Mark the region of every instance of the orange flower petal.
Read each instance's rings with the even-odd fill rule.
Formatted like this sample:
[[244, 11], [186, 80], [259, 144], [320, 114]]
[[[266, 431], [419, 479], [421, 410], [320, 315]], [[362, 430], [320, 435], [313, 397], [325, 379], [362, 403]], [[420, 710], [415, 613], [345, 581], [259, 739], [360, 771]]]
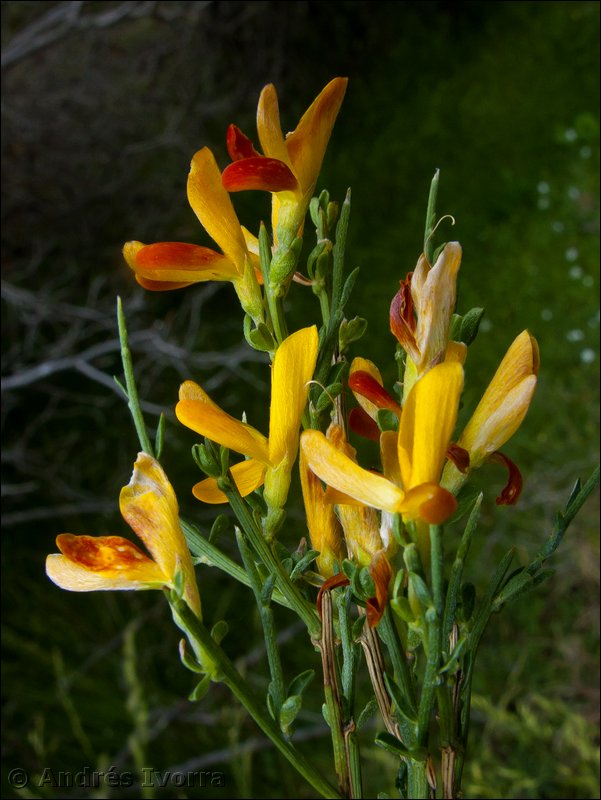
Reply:
[[226, 144], [228, 152], [233, 162], [241, 159], [256, 157], [261, 155], [255, 149], [250, 139], [235, 125], [231, 124], [228, 128], [226, 136]]
[[158, 565], [129, 540], [119, 536], [107, 536], [97, 537], [84, 535], [60, 534], [56, 541], [58, 548], [67, 560], [87, 571], [97, 573], [106, 578], [121, 577], [128, 580], [150, 582], [160, 586], [169, 582], [169, 578]]
[[126, 260], [138, 277], [153, 282], [182, 283], [192, 283], [211, 280], [231, 280], [238, 275], [234, 264], [223, 255], [205, 247], [179, 242], [165, 242], [140, 246], [140, 242], [129, 242], [123, 247]]

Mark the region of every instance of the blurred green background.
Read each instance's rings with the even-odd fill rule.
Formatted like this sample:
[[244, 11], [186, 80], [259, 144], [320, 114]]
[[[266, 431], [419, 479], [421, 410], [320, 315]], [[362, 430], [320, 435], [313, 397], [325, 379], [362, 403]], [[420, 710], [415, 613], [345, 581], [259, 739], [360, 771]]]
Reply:
[[[535, 401], [520, 432], [505, 450], [522, 468], [526, 486], [518, 507], [498, 509], [493, 500], [502, 478], [492, 466], [477, 477], [489, 490], [469, 573], [480, 589], [503, 552], [513, 544], [521, 563], [538, 548], [577, 476], [587, 478], [598, 459], [599, 353], [599, 4], [595, 2], [174, 2], [2, 2], [2, 225], [3, 775], [3, 797], [272, 797], [312, 797], [219, 685], [200, 705], [185, 700], [194, 682], [176, 658], [178, 636], [162, 597], [156, 593], [77, 595], [61, 592], [44, 577], [44, 559], [59, 532], [128, 534], [117, 508], [118, 489], [128, 481], [137, 449], [135, 432], [111, 376], [121, 374], [114, 312], [116, 293], [123, 297], [139, 384], [150, 427], [168, 409], [164, 465], [178, 492], [183, 512], [206, 529], [214, 512], [193, 502], [188, 489], [199, 477], [188, 453], [194, 436], [176, 424], [172, 411], [181, 379], [196, 378], [227, 409], [260, 425], [266, 418], [268, 368], [242, 341], [240, 311], [230, 286], [208, 285], [168, 294], [143, 293], [121, 261], [120, 247], [126, 239], [208, 242], [186, 202], [185, 185], [191, 154], [208, 144], [225, 166], [225, 129], [232, 120], [253, 137], [256, 101], [264, 83], [276, 83], [286, 131], [331, 77], [346, 74], [351, 79], [318, 185], [342, 200], [348, 185], [354, 191], [348, 266], [363, 268], [348, 312], [368, 318], [368, 333], [355, 352], [378, 361], [390, 386], [394, 379], [394, 342], [388, 330], [388, 302], [420, 254], [428, 186], [435, 167], [442, 169], [438, 211], [455, 215], [443, 234], [464, 246], [458, 312], [485, 305], [485, 322], [469, 356], [465, 411], [472, 408], [510, 342], [526, 326], [540, 341], [542, 367]], [[579, 516], [552, 562], [558, 573], [540, 591], [517, 601], [492, 621], [480, 653], [465, 796], [488, 798], [598, 798], [599, 514], [594, 497]], [[266, 690], [265, 665], [249, 593], [208, 568], [199, 569], [206, 620], [228, 619], [231, 628], [224, 645], [260, 692]], [[44, 771], [106, 770], [113, 765], [118, 772], [206, 770], [224, 772], [227, 790], [202, 787], [55, 789]], [[329, 743], [316, 690], [296, 726], [299, 745], [328, 768]], [[289, 677], [318, 662], [297, 624], [281, 612], [282, 651]], [[375, 726], [365, 736], [367, 796], [395, 790], [391, 757], [369, 744]], [[236, 196], [239, 217], [251, 227], [269, 214], [266, 195]], [[318, 318], [317, 301], [294, 285], [289, 301], [304, 324]], [[284, 541], [293, 548], [304, 533], [299, 509], [292, 510]], [[17, 766], [31, 773], [30, 785], [19, 791], [8, 785], [6, 776]], [[450, 550], [458, 533], [448, 531]]]

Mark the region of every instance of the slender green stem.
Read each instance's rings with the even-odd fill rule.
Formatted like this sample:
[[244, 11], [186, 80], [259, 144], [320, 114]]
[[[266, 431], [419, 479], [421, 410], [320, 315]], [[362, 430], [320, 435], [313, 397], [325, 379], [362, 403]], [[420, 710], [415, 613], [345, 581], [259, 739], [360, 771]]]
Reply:
[[206, 652], [218, 667], [219, 672], [214, 679], [224, 682], [247, 710], [261, 729], [294, 767], [323, 798], [341, 798], [339, 794], [290, 743], [281, 738], [279, 729], [256, 698], [256, 693], [250, 688], [222, 649], [213, 639], [205, 626], [183, 601], [176, 599], [172, 601], [175, 613], [194, 647]]
[[395, 680], [399, 683], [412, 713], [417, 713], [417, 701], [415, 687], [404, 649], [398, 635], [395, 623], [388, 606], [377, 628], [378, 633], [386, 646], [393, 666]]
[[119, 335], [121, 346], [121, 355], [125, 378], [128, 404], [131, 413], [142, 450], [149, 455], [154, 457], [154, 452], [147, 433], [145, 424], [140, 406], [138, 394], [134, 376], [131, 355], [128, 343], [128, 337], [125, 317], [120, 296], [117, 299], [117, 314]]
[[431, 565], [432, 591], [436, 613], [440, 622], [444, 612], [444, 577], [443, 570], [444, 564], [443, 541], [443, 527], [439, 525], [430, 525]]
[[253, 556], [242, 532], [236, 528], [236, 537], [238, 545], [251, 585], [254, 594], [262, 625], [271, 679], [269, 690], [276, 716], [279, 720], [279, 714], [286, 697], [285, 685], [281, 661], [276, 639], [276, 632], [272, 610], [269, 603], [271, 598], [262, 597], [262, 583], [254, 562]]
[[232, 479], [228, 477], [219, 481], [220, 487], [225, 494], [242, 528], [248, 537], [257, 554], [269, 571], [276, 576], [277, 586], [286, 598], [291, 607], [305, 623], [312, 638], [319, 637], [320, 623], [316, 610], [302, 595], [290, 578], [271, 546], [266, 541], [238, 491]]
[[407, 769], [407, 797], [413, 800], [428, 800], [430, 797], [430, 791], [427, 779], [427, 765], [425, 761], [410, 759], [406, 759]]

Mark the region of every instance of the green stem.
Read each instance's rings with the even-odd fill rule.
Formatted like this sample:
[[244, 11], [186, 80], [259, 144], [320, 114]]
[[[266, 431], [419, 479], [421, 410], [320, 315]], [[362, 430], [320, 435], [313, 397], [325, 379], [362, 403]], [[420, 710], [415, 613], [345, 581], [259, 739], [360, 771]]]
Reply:
[[140, 406], [138, 394], [134, 376], [131, 355], [129, 348], [125, 316], [123, 310], [121, 298], [117, 297], [117, 314], [119, 335], [121, 346], [121, 355], [125, 378], [128, 404], [134, 423], [142, 450], [149, 455], [154, 457], [154, 452], [147, 433], [145, 424]]
[[413, 679], [397, 629], [389, 607], [387, 607], [377, 629], [380, 636], [387, 648], [393, 668], [395, 681], [399, 683], [412, 713], [417, 713], [417, 698]]
[[351, 202], [351, 190], [349, 188], [342, 206], [340, 216], [336, 227], [335, 242], [333, 249], [332, 292], [332, 304], [331, 302], [332, 316], [334, 317], [339, 308], [341, 299], [343, 286], [344, 264], [346, 244], [350, 216]]
[[261, 580], [255, 565], [252, 554], [243, 534], [240, 530], [236, 528], [236, 537], [238, 545], [251, 585], [254, 594], [262, 625], [271, 679], [269, 691], [274, 707], [276, 717], [278, 721], [282, 706], [286, 698], [285, 686], [282, 666], [279, 651], [277, 644], [273, 613], [269, 604], [270, 598], [262, 597], [262, 589]]
[[411, 800], [428, 800], [430, 797], [430, 791], [427, 779], [427, 765], [425, 761], [406, 759], [407, 771], [407, 797]]
[[224, 683], [244, 706], [261, 729], [294, 767], [323, 798], [341, 798], [340, 794], [321, 776], [317, 773], [311, 764], [296, 750], [292, 744], [282, 739], [278, 727], [257, 701], [256, 694], [246, 683], [222, 649], [213, 639], [205, 626], [183, 601], [177, 599], [173, 600], [174, 610], [193, 646], [207, 653], [218, 667], [219, 673], [213, 678]]
[[351, 795], [358, 800], [362, 797], [362, 783], [360, 749], [355, 731], [354, 710], [357, 658], [358, 652], [353, 640], [350, 614], [352, 594], [350, 587], [335, 594], [337, 604], [340, 636], [343, 658], [341, 674], [342, 693], [346, 701], [346, 707], [348, 711], [348, 718], [344, 720], [344, 731]]
[[290, 606], [305, 623], [312, 638], [318, 637], [320, 632], [320, 623], [316, 610], [302, 595], [290, 578], [271, 546], [266, 541], [238, 491], [232, 479], [228, 477], [219, 480], [219, 486], [226, 495], [231, 506], [242, 528], [248, 537], [258, 556], [270, 572], [275, 575], [278, 587], [287, 600]]

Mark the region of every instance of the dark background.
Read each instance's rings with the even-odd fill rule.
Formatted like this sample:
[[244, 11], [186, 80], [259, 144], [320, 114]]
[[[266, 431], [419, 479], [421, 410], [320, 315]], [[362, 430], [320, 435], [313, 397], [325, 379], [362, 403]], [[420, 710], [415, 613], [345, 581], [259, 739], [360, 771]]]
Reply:
[[[10, 2], [2, 3], [2, 233], [3, 705], [3, 781], [14, 766], [30, 771], [31, 784], [19, 793], [3, 784], [3, 795], [26, 797], [152, 797], [149, 789], [57, 789], [39, 782], [45, 768], [75, 772], [84, 769], [221, 770], [234, 797], [311, 796], [220, 686], [196, 706], [185, 700], [194, 683], [176, 657], [177, 637], [162, 597], [156, 593], [76, 595], [61, 592], [44, 577], [43, 564], [58, 532], [128, 534], [117, 508], [118, 491], [128, 480], [138, 447], [128, 412], [111, 377], [120, 373], [114, 297], [121, 294], [126, 311], [137, 378], [150, 428], [168, 411], [164, 465], [177, 490], [183, 512], [207, 528], [214, 512], [193, 502], [188, 489], [199, 477], [188, 453], [194, 437], [177, 424], [172, 411], [181, 379], [195, 378], [228, 410], [265, 427], [269, 372], [262, 358], [242, 344], [240, 311], [231, 287], [217, 283], [168, 294], [143, 293], [121, 260], [125, 240], [208, 242], [186, 201], [185, 184], [192, 153], [207, 144], [225, 166], [225, 129], [233, 120], [252, 137], [258, 93], [267, 81], [278, 87], [284, 130], [292, 129], [317, 92], [335, 75], [349, 75], [349, 88], [317, 185], [341, 200], [350, 184], [353, 198], [348, 267], [363, 267], [349, 311], [369, 319], [368, 334], [355, 352], [378, 361], [390, 386], [394, 378], [394, 342], [388, 330], [388, 302], [420, 254], [427, 192], [434, 168], [442, 169], [438, 211], [452, 213], [458, 222], [444, 236], [460, 240], [464, 249], [458, 310], [486, 306], [485, 324], [469, 356], [465, 409], [470, 411], [513, 337], [527, 326], [540, 342], [542, 367], [533, 407], [506, 452], [521, 466], [527, 486], [517, 508], [497, 509], [493, 499], [501, 478], [492, 467], [476, 480], [490, 487], [468, 572], [480, 589], [507, 546], [514, 545], [521, 563], [538, 548], [577, 476], [586, 478], [598, 460], [599, 310], [598, 240], [599, 236], [599, 4], [592, 2]], [[483, 645], [475, 690], [472, 758], [466, 769], [466, 797], [598, 797], [598, 643], [599, 533], [596, 500], [590, 500], [552, 561], [558, 572], [540, 591], [517, 601], [493, 620]], [[265, 688], [264, 659], [248, 593], [208, 568], [198, 570], [206, 619], [231, 623], [225, 646], [261, 693]], [[298, 721], [298, 741], [328, 769], [329, 744], [316, 691]], [[315, 655], [289, 615], [279, 617], [287, 675], [316, 664]], [[374, 727], [365, 738], [367, 792], [394, 791], [392, 758], [368, 744]], [[268, 197], [251, 193], [234, 198], [240, 217], [252, 230], [268, 213]], [[295, 286], [289, 299], [300, 325], [317, 319], [317, 302]], [[224, 796], [224, 790], [201, 788], [154, 790], [158, 797]], [[291, 548], [305, 532], [296, 508], [284, 539]]]

